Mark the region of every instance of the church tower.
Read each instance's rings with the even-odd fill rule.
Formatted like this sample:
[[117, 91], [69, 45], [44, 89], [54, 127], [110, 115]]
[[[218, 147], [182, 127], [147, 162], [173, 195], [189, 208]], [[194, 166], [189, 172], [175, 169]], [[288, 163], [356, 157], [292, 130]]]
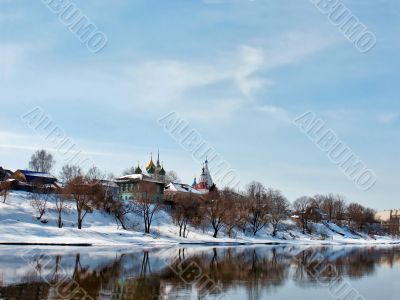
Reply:
[[146, 170], [149, 175], [149, 176], [154, 177], [155, 171], [156, 171], [156, 167], [152, 159], [152, 155], [151, 153], [151, 158], [149, 162], [146, 167]]
[[155, 165], [152, 159], [152, 155], [150, 161], [146, 167], [146, 170], [149, 175], [150, 176], [155, 179], [164, 182], [165, 180], [165, 178], [166, 172], [163, 166], [160, 162], [160, 154], [158, 150], [157, 160]]
[[142, 174], [142, 171], [139, 165], [139, 161], [138, 160], [138, 164], [135, 170], [135, 174], [139, 175]]
[[198, 182], [196, 182], [196, 178], [193, 184], [195, 189], [196, 189], [203, 192], [209, 192], [212, 187], [214, 187], [214, 185], [209, 169], [208, 165], [208, 161], [207, 158], [203, 165], [202, 170], [202, 172], [199, 178]]
[[208, 161], [207, 158], [204, 164], [206, 179], [207, 184], [208, 188], [211, 188], [214, 184], [214, 183], [212, 179], [210, 171], [208, 167]]

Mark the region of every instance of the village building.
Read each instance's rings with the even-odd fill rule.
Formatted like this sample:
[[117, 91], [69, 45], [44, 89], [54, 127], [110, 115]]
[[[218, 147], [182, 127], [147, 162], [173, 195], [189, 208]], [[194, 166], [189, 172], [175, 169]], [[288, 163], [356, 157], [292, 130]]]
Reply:
[[126, 175], [121, 177], [117, 178], [115, 182], [119, 187], [119, 196], [121, 200], [133, 200], [146, 199], [152, 201], [163, 201], [164, 197], [165, 179], [166, 171], [165, 173], [164, 167], [160, 164], [159, 153], [156, 164], [153, 162], [153, 158], [151, 157], [149, 162], [146, 167], [147, 174], [143, 174], [143, 172], [139, 165], [139, 163], [135, 170], [135, 174]]
[[108, 180], [100, 180], [99, 182], [103, 189], [105, 196], [105, 198], [110, 198], [117, 199], [119, 196], [119, 187], [114, 181]]
[[166, 186], [164, 192], [164, 197], [165, 201], [173, 202], [179, 198], [186, 197], [192, 197], [196, 198], [201, 199], [204, 194], [205, 193], [198, 190], [187, 184], [185, 184], [172, 182], [167, 185]]
[[53, 185], [57, 183], [57, 178], [50, 174], [49, 173], [32, 171], [26, 170], [18, 170], [13, 173], [12, 178], [29, 184]]
[[375, 214], [375, 220], [381, 223], [381, 224], [385, 229], [388, 232], [393, 235], [399, 235], [400, 233], [400, 209], [394, 209], [390, 210], [386, 210]]
[[7, 180], [11, 182], [13, 190], [17, 190], [29, 192], [34, 192], [41, 188], [45, 187], [53, 191], [57, 191], [61, 188], [56, 177], [48, 173], [26, 170], [18, 170], [14, 172]]
[[11, 170], [5, 169], [0, 166], [0, 181], [5, 181], [11, 177], [13, 173]]
[[165, 186], [164, 194], [164, 198], [166, 202], [172, 203], [178, 199], [194, 197], [202, 201], [206, 195], [216, 187], [212, 179], [208, 164], [207, 158], [202, 167], [202, 171], [198, 179], [194, 178], [192, 185], [181, 183], [175, 182], [171, 182]]

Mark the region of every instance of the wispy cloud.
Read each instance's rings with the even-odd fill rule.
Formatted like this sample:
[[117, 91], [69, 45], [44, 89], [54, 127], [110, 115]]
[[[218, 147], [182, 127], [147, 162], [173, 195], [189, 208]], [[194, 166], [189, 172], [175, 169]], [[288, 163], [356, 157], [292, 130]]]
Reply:
[[380, 123], [387, 124], [391, 124], [395, 122], [400, 120], [400, 113], [398, 112], [386, 112], [388, 113], [383, 113], [378, 115], [378, 120]]
[[[222, 57], [216, 57], [210, 61], [200, 61], [196, 60], [188, 61], [176, 60], [152, 61], [144, 63], [140, 66], [136, 66], [134, 71], [127, 77], [131, 77], [132, 100], [138, 105], [156, 104], [162, 107], [167, 107], [172, 104], [192, 103], [189, 95], [192, 90], [207, 89], [210, 85], [223, 84], [227, 90], [231, 87], [235, 87], [239, 93], [233, 96], [224, 95], [219, 106], [230, 108], [224, 111], [226, 117], [234, 113], [242, 106], [257, 106], [257, 93], [271, 88], [276, 83], [273, 79], [266, 76], [266, 72], [271, 69], [297, 63], [306, 57], [314, 54], [335, 44], [335, 40], [316, 34], [289, 33], [285, 36], [266, 42], [261, 46], [241, 45], [235, 50], [229, 53], [224, 53]], [[287, 114], [283, 109], [272, 111], [271, 107], [265, 106], [262, 110], [267, 113], [277, 115], [282, 120], [288, 120]], [[202, 102], [206, 102], [222, 96], [210, 93], [209, 91]], [[199, 112], [196, 107], [192, 112]], [[192, 108], [197, 106], [191, 104]], [[213, 114], [208, 114], [212, 118]]]
[[291, 124], [292, 120], [288, 111], [281, 107], [274, 106], [270, 105], [264, 105], [262, 106], [257, 106], [256, 105], [255, 110], [259, 112], [264, 113], [270, 117], [278, 120], [284, 122], [282, 123]]
[[[188, 101], [187, 93], [194, 89], [205, 88], [209, 86], [222, 83], [235, 86], [240, 93], [237, 97], [247, 98], [256, 91], [264, 87], [271, 82], [253, 74], [261, 69], [264, 63], [263, 49], [244, 45], [230, 53], [224, 54], [224, 58], [217, 57], [212, 61], [197, 61], [167, 60], [146, 62], [141, 65], [134, 68], [131, 77], [132, 96], [136, 97], [139, 105], [148, 103], [166, 106], [173, 104], [183, 103]], [[235, 98], [234, 102], [238, 102]]]
[[272, 80], [267, 79], [256, 76], [254, 74], [265, 66], [265, 54], [263, 49], [254, 47], [246, 46], [241, 46], [239, 52], [239, 59], [240, 63], [237, 71], [235, 77], [235, 81], [239, 88], [245, 96], [249, 97], [258, 90], [259, 90], [273, 84]]
[[266, 68], [270, 69], [300, 62], [303, 59], [337, 44], [342, 41], [338, 38], [331, 35], [324, 35], [320, 32], [311, 32], [307, 33], [299, 32], [289, 32], [277, 38], [271, 39], [265, 41]]
[[0, 80], [8, 80], [12, 78], [16, 74], [16, 70], [21, 64], [24, 57], [25, 51], [23, 45], [8, 43], [0, 44]]
[[[65, 97], [68, 101], [91, 102], [97, 103], [100, 98], [105, 102], [112, 101], [114, 105], [128, 111], [140, 111], [149, 115], [158, 115], [166, 109], [182, 108], [187, 114], [202, 120], [225, 121], [231, 119], [240, 108], [258, 106], [261, 94], [274, 86], [275, 82], [268, 73], [271, 69], [297, 63], [303, 58], [329, 47], [333, 43], [330, 39], [325, 40], [319, 35], [292, 33], [250, 45], [242, 44], [208, 58], [172, 59], [145, 59], [140, 62], [136, 61], [126, 65], [115, 63], [92, 62], [64, 65], [60, 68], [55, 66], [51, 71], [51, 76], [45, 69], [22, 89], [16, 86], [13, 93], [21, 97], [27, 94], [44, 99], [59, 99]], [[0, 48], [1, 58], [0, 65], [4, 64], [5, 76], [10, 76], [25, 54], [20, 47], [10, 46]], [[204, 107], [214, 107], [213, 113], [219, 109], [219, 113], [199, 114], [199, 102]], [[50, 88], [46, 90], [38, 90], [39, 82], [45, 81]], [[65, 86], [73, 87], [66, 91]], [[282, 112], [279, 118], [284, 119]]]

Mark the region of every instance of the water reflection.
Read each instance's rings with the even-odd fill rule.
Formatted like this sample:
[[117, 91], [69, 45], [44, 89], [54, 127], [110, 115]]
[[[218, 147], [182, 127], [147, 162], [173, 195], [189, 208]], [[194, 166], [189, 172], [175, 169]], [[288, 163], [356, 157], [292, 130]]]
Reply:
[[242, 247], [220, 248], [198, 247], [158, 249], [139, 249], [119, 251], [110, 249], [82, 248], [77, 250], [48, 248], [40, 250], [31, 250], [26, 254], [26, 249], [0, 248], [1, 284], [0, 292], [2, 299], [149, 299], [180, 299], [219, 298], [233, 290], [239, 290], [243, 292], [240, 299], [262, 299], [268, 294], [278, 295], [284, 290], [283, 286], [289, 281], [299, 288], [305, 289], [317, 286], [324, 282], [328, 283], [339, 276], [352, 279], [362, 278], [375, 274], [380, 266], [391, 268], [400, 265], [400, 247], [342, 247], [334, 246], [314, 248], [287, 246], [240, 246]]

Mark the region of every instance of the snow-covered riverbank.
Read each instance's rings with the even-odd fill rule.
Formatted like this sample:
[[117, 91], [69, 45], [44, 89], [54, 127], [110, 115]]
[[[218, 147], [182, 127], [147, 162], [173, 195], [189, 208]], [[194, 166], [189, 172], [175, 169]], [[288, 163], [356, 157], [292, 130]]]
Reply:
[[[49, 201], [48, 210], [43, 218], [48, 221], [45, 225], [35, 218], [35, 212], [31, 205], [31, 197], [29, 193], [17, 192], [12, 192], [5, 204], [0, 202], [0, 244], [35, 244], [68, 245], [118, 246], [141, 245], [155, 246], [160, 245], [189, 244], [261, 244], [270, 243], [293, 244], [331, 244], [335, 245], [346, 244], [381, 244], [400, 243], [400, 240], [396, 240], [389, 237], [371, 237], [361, 234], [356, 234], [332, 224], [314, 224], [314, 235], [304, 235], [296, 227], [279, 233], [275, 238], [270, 235], [268, 229], [260, 233], [257, 237], [249, 236], [240, 233], [234, 238], [228, 238], [222, 231], [218, 239], [212, 237], [211, 232], [190, 228], [188, 238], [178, 238], [178, 228], [174, 225], [168, 213], [164, 212], [158, 213], [152, 226], [152, 235], [143, 234], [139, 224], [136, 230], [119, 230], [113, 217], [105, 213], [98, 211], [87, 215], [84, 221], [84, 227], [80, 230], [76, 228], [76, 212], [74, 208], [74, 203], [70, 202], [68, 208], [63, 216], [64, 227], [60, 229], [56, 225], [56, 213], [53, 201]], [[140, 218], [131, 215], [131, 221], [140, 224]]]

